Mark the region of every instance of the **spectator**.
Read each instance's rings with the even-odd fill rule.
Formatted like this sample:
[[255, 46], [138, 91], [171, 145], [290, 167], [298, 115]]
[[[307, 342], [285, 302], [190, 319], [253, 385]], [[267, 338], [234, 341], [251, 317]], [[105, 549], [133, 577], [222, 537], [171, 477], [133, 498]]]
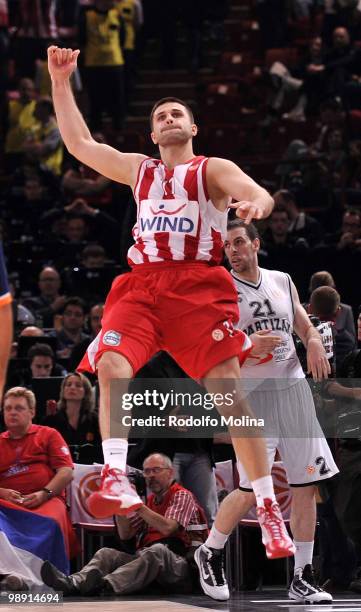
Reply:
[[136, 551], [134, 555], [107, 548], [100, 549], [86, 566], [79, 572], [67, 577], [48, 562], [43, 563], [41, 574], [45, 584], [63, 592], [64, 595], [88, 595], [97, 593], [104, 589], [114, 594], [123, 595], [141, 592], [154, 582], [171, 593], [189, 593], [193, 590], [190, 564], [187, 559], [192, 560], [194, 547], [202, 543], [205, 537], [203, 512], [194, 499], [193, 495], [174, 481], [171, 459], [164, 455], [156, 453], [146, 457], [143, 466], [143, 471], [150, 494], [145, 505], [138, 509], [131, 518], [120, 516], [115, 517], [116, 526], [120, 539], [128, 541], [132, 536], [137, 536]]
[[61, 280], [59, 273], [56, 269], [50, 266], [46, 266], [42, 270], [39, 275], [38, 281], [39, 295], [25, 299], [23, 303], [34, 315], [36, 319], [40, 321], [43, 327], [53, 327], [54, 323], [54, 315], [59, 314], [63, 308], [66, 300], [65, 296], [60, 294]]
[[23, 159], [23, 147], [28, 130], [34, 125], [35, 121], [34, 113], [36, 104], [35, 97], [35, 87], [32, 79], [22, 78], [19, 83], [19, 97], [9, 100], [6, 108], [4, 120], [6, 136], [5, 139], [5, 148], [6, 162], [8, 170], [15, 170], [17, 165]]
[[357, 209], [347, 209], [344, 213], [342, 219], [341, 229], [333, 234], [327, 236], [326, 241], [329, 245], [335, 246], [338, 251], [359, 251], [361, 248], [361, 212]]
[[64, 376], [64, 369], [58, 364], [55, 363], [55, 357], [52, 348], [47, 344], [36, 343], [29, 350], [27, 356], [32, 378], [42, 378], [52, 376]]
[[[288, 69], [283, 63], [276, 61], [270, 68], [269, 72], [270, 76], [270, 80], [275, 91], [270, 102], [270, 111], [271, 115], [269, 118], [271, 121], [273, 115], [284, 109], [284, 104], [291, 103], [297, 91], [297, 102], [291, 110], [281, 115], [286, 119], [296, 121], [305, 121], [305, 110], [307, 105], [307, 111], [313, 113], [318, 112], [319, 104], [323, 95], [323, 83], [319, 81], [319, 66], [323, 64], [324, 60], [324, 53], [322, 49], [322, 42], [321, 37], [317, 36], [311, 39], [309, 46], [302, 60], [292, 69]], [[270, 122], [267, 121], [263, 126]]]
[[325, 83], [327, 87], [325, 94], [329, 96], [337, 95], [342, 96], [345, 84], [350, 80], [352, 72], [352, 68], [354, 60], [355, 49], [351, 42], [349, 31], [344, 27], [336, 27], [332, 34], [332, 46], [330, 52], [326, 55], [324, 65], [320, 67], [320, 73], [324, 69], [326, 79]]
[[45, 335], [44, 331], [38, 327], [33, 325], [30, 325], [26, 327], [21, 331], [20, 336], [40, 337]]
[[[0, 503], [3, 521], [4, 516], [11, 516], [13, 509], [18, 510], [16, 521], [17, 529], [17, 538], [15, 543], [18, 553], [23, 541], [27, 542], [28, 557], [31, 552], [37, 553], [37, 536], [29, 540], [26, 531], [22, 534], [22, 508], [57, 522], [63, 534], [64, 557], [62, 567], [67, 567], [65, 556], [68, 557], [74, 542], [74, 536], [65, 503], [65, 489], [72, 479], [72, 463], [68, 447], [59, 433], [52, 428], [32, 424], [36, 406], [34, 393], [22, 387], [15, 387], [8, 390], [4, 397], [3, 411], [6, 431], [0, 434], [1, 445], [0, 464]], [[54, 558], [55, 552], [50, 545], [48, 554]], [[12, 543], [13, 530], [6, 534]], [[42, 526], [47, 532], [49, 521]], [[27, 588], [22, 582], [21, 588]]]
[[311, 151], [317, 153], [321, 153], [327, 150], [327, 141], [329, 132], [337, 128], [344, 129], [346, 116], [340, 97], [331, 97], [323, 102], [320, 107], [320, 113], [321, 129], [316, 141], [311, 147]]
[[268, 228], [263, 235], [263, 245], [266, 250], [272, 249], [273, 250], [278, 247], [283, 247], [290, 246], [292, 242], [290, 234], [288, 230], [291, 222], [291, 216], [288, 210], [284, 205], [278, 204], [273, 210], [269, 218]]
[[101, 450], [101, 440], [98, 423], [98, 416], [96, 411], [92, 386], [87, 378], [79, 373], [71, 373], [66, 375], [62, 383], [58, 405], [58, 409], [56, 413], [48, 416], [43, 420], [43, 424], [56, 429], [62, 436], [70, 448], [74, 462], [84, 463], [103, 462], [103, 458]]
[[100, 209], [91, 206], [82, 198], [78, 198], [64, 208], [69, 216], [66, 231], [66, 237], [69, 242], [78, 243], [85, 240], [96, 242], [101, 244], [109, 255], [117, 258], [120, 247], [119, 244], [119, 238], [121, 231], [121, 227], [118, 221], [112, 216]]
[[106, 262], [106, 254], [104, 249], [102, 246], [95, 244], [90, 244], [84, 248], [81, 254], [81, 261], [84, 268], [89, 269], [96, 269], [103, 268]]
[[[82, 198], [89, 204], [93, 204], [102, 208], [109, 205], [112, 200], [111, 180], [99, 174], [90, 168], [79, 163], [75, 162], [72, 168], [68, 169], [64, 174], [62, 181], [62, 186], [66, 195], [70, 198]], [[98, 142], [106, 144], [104, 136], [100, 132], [93, 135], [95, 140]]]
[[321, 101], [324, 97], [324, 72], [320, 67], [324, 65], [325, 57], [325, 52], [322, 45], [322, 40], [319, 35], [311, 39], [308, 51], [303, 59], [295, 69], [294, 74], [303, 81], [300, 93], [301, 95], [297, 104], [288, 115], [288, 118], [293, 118], [302, 117], [305, 110], [309, 114], [313, 115], [318, 114]]
[[136, 0], [121, 0], [116, 3], [116, 7], [123, 21], [125, 30], [125, 36], [123, 50], [125, 63], [124, 67], [125, 71], [124, 75], [125, 93], [126, 105], [129, 106], [130, 98], [133, 90], [136, 66], [136, 36], [141, 24], [139, 12]]
[[[336, 340], [338, 352], [346, 355], [348, 351], [353, 350], [356, 346], [357, 341], [355, 325], [353, 313], [351, 306], [340, 302], [338, 310], [336, 314], [335, 321]], [[335, 281], [330, 273], [326, 271], [320, 271], [313, 274], [310, 280], [310, 294], [319, 287], [324, 286], [328, 286], [336, 289]], [[306, 304], [306, 309], [309, 307]]]
[[87, 338], [76, 344], [72, 350], [70, 358], [69, 367], [70, 370], [76, 370], [76, 369], [83, 357], [91, 341], [94, 340], [101, 330], [101, 321], [103, 313], [104, 304], [100, 303], [95, 305], [90, 309], [89, 318], [90, 338]]
[[77, 216], [75, 215], [69, 215], [67, 221], [65, 231], [65, 237], [69, 243], [80, 243], [85, 242], [88, 235], [89, 227], [85, 218], [81, 216]]
[[[122, 20], [112, 0], [95, 0], [92, 5], [83, 7], [79, 22], [79, 40], [84, 52], [85, 83], [88, 93], [90, 109], [90, 125], [92, 130], [99, 130], [102, 126], [102, 112], [107, 111], [111, 118], [114, 130], [120, 130], [123, 124], [125, 111], [124, 82], [124, 59], [120, 37], [122, 29]], [[101, 89], [102, 95], [98, 96]]]
[[26, 139], [23, 146], [23, 150], [26, 154], [28, 161], [35, 162], [39, 165], [44, 167], [53, 173], [54, 175], [59, 176], [61, 172], [63, 159], [63, 145], [54, 114], [53, 105], [50, 97], [43, 96], [39, 98], [35, 106], [34, 115], [36, 122], [28, 131]]
[[285, 190], [283, 189], [273, 194], [276, 206], [281, 205], [285, 207], [290, 217], [290, 222], [287, 230], [290, 236], [295, 243], [300, 239], [303, 239], [311, 248], [322, 242], [323, 230], [319, 222], [309, 215], [299, 210], [295, 197], [291, 191]]
[[355, 335], [349, 334], [346, 330], [338, 335], [335, 322], [340, 309], [340, 295], [332, 286], [322, 286], [315, 289], [310, 296], [309, 313], [314, 315], [322, 321], [327, 321], [332, 322], [335, 340], [336, 366], [336, 372], [337, 374], [347, 354], [352, 351], [357, 347], [356, 339]]
[[28, 365], [22, 369], [16, 368], [16, 370], [11, 372], [7, 382], [7, 386], [23, 386], [28, 388], [32, 388], [32, 378], [44, 378], [52, 376], [64, 376], [66, 372], [63, 367], [56, 363], [54, 353], [51, 347], [47, 344], [39, 342], [31, 347], [27, 354]]
[[65, 300], [62, 316], [61, 329], [51, 334], [57, 338], [57, 357], [64, 359], [68, 359], [70, 356], [72, 348], [81, 341], [85, 340], [90, 341], [89, 336], [83, 332], [86, 315], [86, 309], [85, 304], [81, 298], [77, 297], [72, 297]]

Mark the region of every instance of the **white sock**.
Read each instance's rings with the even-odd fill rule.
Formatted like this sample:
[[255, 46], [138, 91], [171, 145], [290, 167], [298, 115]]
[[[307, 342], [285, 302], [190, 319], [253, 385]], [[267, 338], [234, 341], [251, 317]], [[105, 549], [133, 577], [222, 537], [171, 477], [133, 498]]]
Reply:
[[225, 534], [217, 530], [215, 526], [213, 525], [211, 529], [208, 537], [204, 544], [208, 547], [214, 548], [217, 549], [222, 549], [225, 545], [229, 537], [229, 534]]
[[257, 479], [251, 482], [252, 487], [256, 498], [257, 506], [264, 506], [264, 499], [268, 498], [275, 502], [275, 495], [274, 491], [273, 482], [271, 475], [269, 475]]
[[296, 551], [294, 557], [294, 569], [295, 571], [300, 568], [302, 569], [308, 564], [312, 565], [313, 553], [314, 545], [314, 541], [305, 542], [301, 542], [294, 540], [294, 544], [296, 548]]
[[114, 438], [110, 438], [103, 441], [102, 444], [104, 459], [104, 463], [109, 465], [112, 468], [116, 468], [126, 472], [126, 463], [128, 446], [128, 442], [126, 439]]

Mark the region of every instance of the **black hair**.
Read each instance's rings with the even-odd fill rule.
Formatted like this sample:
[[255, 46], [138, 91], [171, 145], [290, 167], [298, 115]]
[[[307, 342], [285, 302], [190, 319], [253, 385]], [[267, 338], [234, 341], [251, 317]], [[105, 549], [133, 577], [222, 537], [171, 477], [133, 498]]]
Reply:
[[83, 299], [79, 297], [75, 296], [67, 299], [64, 304], [63, 310], [62, 312], [64, 313], [66, 309], [69, 305], [73, 306], [77, 306], [81, 308], [82, 309], [84, 314], [86, 314], [87, 310], [86, 305]]
[[167, 103], [174, 102], [184, 106], [187, 111], [192, 123], [194, 123], [194, 117], [193, 112], [191, 108], [188, 103], [183, 100], [179, 99], [180, 98], [169, 96], [171, 97], [165, 97], [157, 101], [154, 105], [151, 111], [150, 116], [150, 126], [153, 131], [153, 120], [154, 114], [158, 107], [162, 105]]
[[54, 353], [52, 349], [48, 344], [42, 343], [35, 343], [29, 350], [27, 354], [27, 357], [30, 362], [31, 363], [34, 358], [38, 356], [49, 357], [54, 361]]
[[227, 230], [230, 230], [238, 228], [244, 228], [249, 239], [252, 241], [258, 238], [259, 239], [260, 238], [258, 230], [256, 226], [252, 223], [246, 224], [244, 220], [237, 218], [239, 219], [234, 219], [228, 222], [227, 226]]

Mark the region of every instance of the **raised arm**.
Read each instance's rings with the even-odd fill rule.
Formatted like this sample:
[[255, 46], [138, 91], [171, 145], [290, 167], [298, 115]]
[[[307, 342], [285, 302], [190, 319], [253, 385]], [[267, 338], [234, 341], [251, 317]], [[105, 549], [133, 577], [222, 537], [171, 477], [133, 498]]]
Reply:
[[135, 153], [121, 153], [108, 145], [96, 142], [93, 138], [76, 103], [71, 89], [70, 78], [77, 66], [77, 59], [80, 51], [50, 46], [48, 50], [48, 67], [52, 82], [52, 95], [59, 129], [65, 145], [72, 155], [101, 174], [111, 179], [131, 186], [135, 185], [138, 169], [145, 156]]
[[212, 200], [221, 200], [225, 198], [225, 206], [229, 205], [229, 197], [238, 201], [230, 206], [237, 209], [236, 212], [237, 216], [244, 219], [247, 223], [254, 219], [261, 219], [269, 216], [272, 211], [274, 203], [273, 199], [267, 191], [259, 185], [236, 165], [231, 161], [220, 158], [210, 158], [207, 167], [207, 183], [210, 195]]

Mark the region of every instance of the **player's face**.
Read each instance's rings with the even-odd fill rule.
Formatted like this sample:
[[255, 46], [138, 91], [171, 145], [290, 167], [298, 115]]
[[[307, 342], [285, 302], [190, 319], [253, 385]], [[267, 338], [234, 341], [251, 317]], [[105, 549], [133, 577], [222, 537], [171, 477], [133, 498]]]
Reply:
[[234, 271], [240, 273], [248, 271], [257, 264], [257, 254], [260, 244], [258, 238], [252, 241], [248, 236], [245, 228], [241, 227], [229, 230], [224, 244], [225, 254]]
[[186, 143], [197, 134], [197, 129], [196, 125], [192, 123], [186, 108], [181, 104], [174, 102], [170, 102], [162, 105], [157, 108], [153, 117], [153, 129], [151, 136], [154, 143], [163, 147]]

